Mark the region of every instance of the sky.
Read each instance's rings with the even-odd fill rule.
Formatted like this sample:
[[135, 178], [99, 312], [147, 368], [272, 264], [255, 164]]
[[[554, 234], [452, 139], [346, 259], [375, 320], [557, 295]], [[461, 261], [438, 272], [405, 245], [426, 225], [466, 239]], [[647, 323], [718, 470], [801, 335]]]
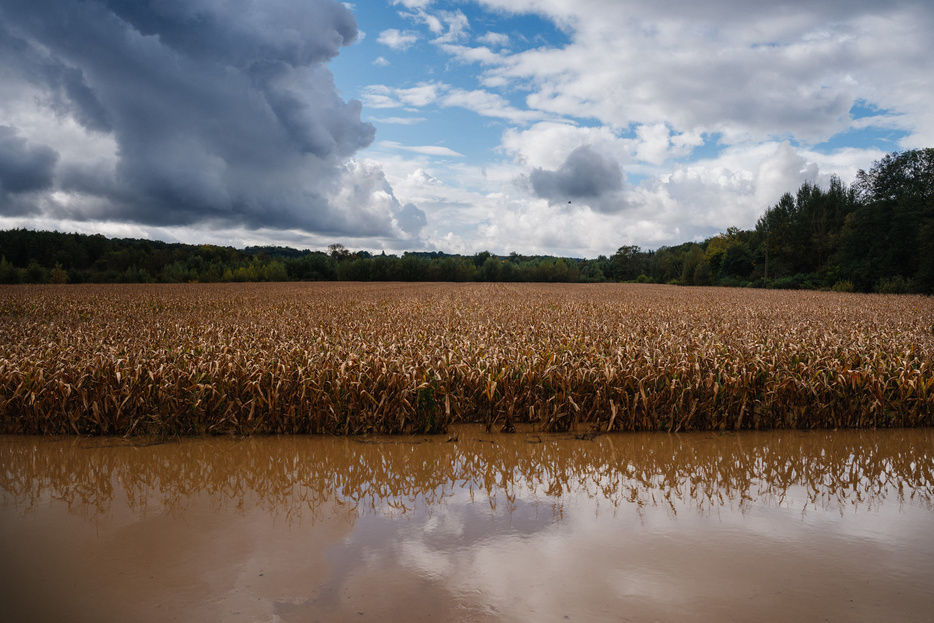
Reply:
[[337, 242], [355, 251], [542, 254], [592, 258], [631, 244], [647, 249], [705, 239], [730, 227], [751, 228], [766, 209], [807, 180], [825, 187], [833, 174], [848, 183], [888, 152], [934, 146], [934, 5], [928, 0], [817, 0], [786, 2], [751, 0], [448, 0], [58, 0], [0, 0], [0, 230], [18, 227], [242, 247], [267, 244], [319, 249]]

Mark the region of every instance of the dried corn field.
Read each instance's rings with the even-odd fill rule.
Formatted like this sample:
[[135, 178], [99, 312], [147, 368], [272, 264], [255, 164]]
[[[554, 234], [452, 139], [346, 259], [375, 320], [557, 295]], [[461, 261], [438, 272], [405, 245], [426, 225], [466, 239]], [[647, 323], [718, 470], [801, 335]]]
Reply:
[[478, 421], [497, 429], [529, 424], [541, 431], [680, 430], [923, 426], [934, 422], [934, 301], [923, 297], [630, 285], [384, 284], [330, 283], [112, 286], [0, 286], [0, 430], [7, 433], [82, 434], [428, 433], [444, 431], [452, 421]]

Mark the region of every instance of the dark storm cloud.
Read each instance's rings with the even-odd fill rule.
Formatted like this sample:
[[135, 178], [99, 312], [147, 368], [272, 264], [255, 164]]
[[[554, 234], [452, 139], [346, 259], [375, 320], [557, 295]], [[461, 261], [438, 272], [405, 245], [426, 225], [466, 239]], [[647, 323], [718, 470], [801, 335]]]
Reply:
[[110, 169], [63, 155], [57, 169], [45, 151], [42, 169], [34, 147], [35, 184], [58, 178], [61, 191], [80, 194], [83, 200], [60, 206], [70, 218], [111, 219], [157, 225], [184, 225], [207, 221], [251, 227], [294, 227], [325, 233], [391, 233], [393, 212], [374, 219], [371, 206], [360, 208], [370, 217], [363, 223], [350, 207], [336, 207], [332, 200], [345, 174], [344, 160], [373, 141], [375, 127], [360, 120], [361, 103], [340, 98], [326, 63], [358, 36], [354, 16], [344, 5], [333, 0], [131, 0], [4, 0], [0, 10], [0, 75], [39, 92], [37, 106], [52, 117], [72, 119], [93, 133], [113, 136], [117, 158]]
[[271, 0], [219, 2], [192, 0], [141, 1], [137, 0], [104, 0], [103, 5], [143, 36], [158, 36], [163, 43], [189, 57], [207, 59], [243, 69], [272, 62], [296, 67], [325, 62], [336, 56], [341, 46], [347, 45], [356, 39], [357, 29], [355, 18], [343, 4], [328, 0]]
[[81, 125], [91, 130], [106, 131], [111, 130], [110, 121], [106, 111], [88, 86], [80, 69], [67, 66], [60, 60], [44, 53], [32, 42], [14, 35], [0, 21], [0, 60], [10, 74], [18, 79], [44, 88], [45, 94], [44, 103], [58, 115], [71, 116]]
[[564, 163], [557, 170], [553, 171], [536, 168], [530, 173], [530, 181], [534, 192], [538, 197], [547, 199], [552, 203], [563, 203], [569, 200], [581, 200], [595, 209], [606, 212], [619, 210], [622, 206], [618, 196], [623, 186], [623, 178], [621, 168], [617, 162], [602, 156], [586, 144], [570, 153]]
[[54, 171], [58, 156], [56, 151], [46, 146], [31, 144], [12, 127], [0, 125], [0, 198], [5, 194], [16, 194], [47, 189], [52, 186]]

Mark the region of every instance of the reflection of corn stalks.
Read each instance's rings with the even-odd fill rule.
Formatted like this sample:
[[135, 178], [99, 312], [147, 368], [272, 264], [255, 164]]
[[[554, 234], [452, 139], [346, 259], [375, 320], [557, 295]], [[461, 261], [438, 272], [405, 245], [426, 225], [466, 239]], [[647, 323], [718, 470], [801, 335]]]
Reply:
[[[528, 495], [558, 494], [562, 487], [598, 501], [594, 512], [605, 512], [604, 500], [613, 507], [666, 505], [679, 499], [700, 511], [748, 503], [786, 505], [791, 498], [808, 507], [851, 513], [863, 507], [876, 513], [883, 502], [929, 510], [934, 499], [934, 430], [878, 431], [869, 435], [843, 431], [798, 435], [725, 435], [714, 439], [691, 435], [579, 435], [518, 435], [479, 439], [480, 428], [452, 427], [451, 443], [411, 437], [395, 441], [366, 437], [357, 438], [361, 443], [346, 444], [323, 438], [302, 436], [238, 440], [216, 439], [142, 445], [139, 440], [87, 440], [74, 443], [49, 443], [39, 438], [0, 438], [4, 467], [0, 472], [0, 488], [7, 500], [25, 513], [44, 512], [51, 499], [66, 502], [72, 515], [98, 519], [117, 500], [145, 516], [158, 507], [169, 513], [190, 507], [192, 497], [208, 496], [222, 507], [231, 501], [255, 500], [267, 512], [283, 512], [293, 521], [333, 517], [335, 501], [356, 513], [388, 513], [394, 509], [455, 503], [465, 490], [490, 504], [523, 490]], [[560, 512], [562, 500], [556, 496], [541, 507]], [[83, 513], [80, 506], [93, 507], [95, 512]]]
[[477, 421], [507, 431], [526, 421], [543, 431], [594, 430], [665, 430], [913, 426], [934, 424], [934, 337], [928, 331], [934, 309], [923, 297], [763, 291], [684, 289], [655, 286], [317, 284], [233, 284], [193, 288], [162, 286], [89, 286], [64, 289], [4, 287], [0, 290], [0, 428], [4, 432], [106, 434], [146, 433], [189, 434], [305, 432], [333, 434], [443, 432], [453, 420]]

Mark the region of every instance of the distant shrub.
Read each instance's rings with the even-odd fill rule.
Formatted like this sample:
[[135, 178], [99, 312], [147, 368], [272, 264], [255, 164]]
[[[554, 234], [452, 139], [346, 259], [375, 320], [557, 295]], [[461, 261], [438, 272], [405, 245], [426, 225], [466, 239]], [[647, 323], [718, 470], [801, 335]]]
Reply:
[[25, 270], [25, 281], [35, 284], [44, 284], [49, 282], [49, 273], [47, 269], [33, 260], [29, 264]]
[[0, 257], [0, 283], [11, 284], [20, 283], [21, 279], [21, 272], [9, 262], [7, 261], [5, 257]]
[[892, 294], [899, 294], [908, 293], [913, 290], [911, 281], [900, 275], [892, 277], [880, 279], [875, 285], [874, 290], [879, 293]]
[[62, 267], [61, 263], [56, 263], [54, 267], [50, 272], [50, 283], [55, 284], [65, 284], [68, 280], [68, 276], [66, 271]]
[[801, 289], [816, 290], [821, 287], [821, 281], [816, 275], [809, 273], [800, 273], [792, 276], [781, 277], [770, 282], [769, 287], [777, 289], [790, 289], [794, 290]]
[[854, 292], [854, 287], [852, 282], [848, 280], [842, 280], [834, 283], [831, 289], [836, 292]]
[[770, 282], [769, 287], [780, 289], [801, 289], [801, 282], [794, 277], [781, 277], [783, 278], [776, 279]]
[[738, 277], [726, 276], [728, 277], [723, 277], [718, 280], [718, 285], [724, 287], [747, 287], [749, 284], [749, 282], [745, 280]]

